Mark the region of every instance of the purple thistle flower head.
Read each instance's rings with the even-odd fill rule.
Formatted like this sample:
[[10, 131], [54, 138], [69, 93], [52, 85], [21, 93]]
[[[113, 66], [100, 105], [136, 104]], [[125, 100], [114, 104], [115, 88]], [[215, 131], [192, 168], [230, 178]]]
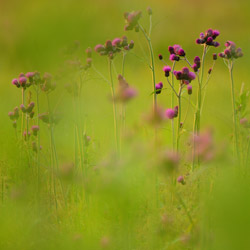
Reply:
[[23, 76], [19, 78], [19, 82], [22, 87], [24, 87], [26, 85], [27, 79], [27, 78]]
[[212, 29], [208, 29], [206, 32], [206, 36], [209, 37], [213, 35], [213, 30]]
[[204, 39], [205, 35], [202, 31], [200, 34], [200, 38], [203, 39]]
[[199, 67], [198, 66], [195, 62], [192, 66], [192, 69], [195, 71], [193, 72], [198, 72]]
[[178, 54], [179, 56], [183, 56], [184, 58], [185, 54], [185, 51], [181, 48], [180, 50], [179, 48]]
[[179, 61], [180, 58], [178, 58], [180, 57], [174, 54], [171, 54], [169, 59], [172, 61]]
[[161, 82], [155, 85], [156, 93], [156, 94], [160, 94], [163, 87], [163, 83]]
[[222, 52], [220, 52], [219, 54], [218, 52], [218, 56], [222, 58], [225, 58], [225, 54]]
[[18, 80], [16, 78], [12, 80], [12, 84], [16, 86], [20, 85], [19, 84]]
[[26, 75], [27, 78], [30, 78], [34, 77], [35, 73], [33, 72], [27, 72]]
[[183, 76], [181, 71], [177, 71], [175, 76], [176, 76], [177, 81], [178, 80], [182, 80], [182, 78]]
[[177, 179], [177, 182], [182, 184], [183, 186], [185, 183], [185, 181], [183, 176], [179, 176]]
[[213, 60], [217, 60], [217, 53], [213, 53]]
[[213, 41], [213, 38], [212, 37], [208, 37], [207, 40], [207, 45], [211, 45]]
[[237, 58], [244, 56], [243, 55], [242, 49], [240, 48], [239, 47], [236, 51], [236, 54]]
[[169, 77], [169, 75], [171, 71], [171, 67], [169, 66], [164, 66], [163, 69], [164, 73], [165, 71], [165, 76], [168, 77]]
[[213, 41], [212, 45], [215, 47], [219, 47], [220, 45], [220, 43], [216, 41]]
[[161, 61], [163, 58], [164, 57], [160, 54], [159, 53], [158, 57]]
[[197, 55], [194, 59], [194, 63], [199, 64], [200, 62], [200, 57], [198, 56]]
[[95, 51], [98, 53], [105, 50], [105, 47], [101, 44], [99, 44], [95, 46]]
[[175, 45], [173, 46], [174, 52], [177, 56], [178, 54], [178, 53], [181, 48], [181, 46], [179, 45]]
[[187, 75], [188, 75], [189, 71], [189, 68], [187, 67], [183, 67], [182, 70], [182, 74]]
[[113, 38], [112, 45], [112, 46], [117, 47], [119, 47], [121, 44], [122, 40], [119, 38], [115, 38], [114, 40]]
[[198, 39], [200, 38], [196, 39], [196, 44], [202, 44], [202, 39]]
[[196, 78], [196, 76], [194, 72], [189, 72], [188, 77], [190, 81], [190, 82]]
[[193, 94], [192, 93], [192, 85], [188, 84], [190, 85], [187, 85], [187, 90], [189, 95]]
[[175, 116], [175, 111], [174, 110], [170, 108], [171, 109], [167, 109], [165, 113], [167, 118], [169, 119], [173, 119]]
[[220, 32], [217, 30], [213, 30], [213, 36], [212, 34], [213, 39], [214, 39], [220, 35]]
[[168, 51], [171, 53], [169, 54], [174, 54], [175, 53], [174, 50], [173, 46], [169, 46], [168, 49]]

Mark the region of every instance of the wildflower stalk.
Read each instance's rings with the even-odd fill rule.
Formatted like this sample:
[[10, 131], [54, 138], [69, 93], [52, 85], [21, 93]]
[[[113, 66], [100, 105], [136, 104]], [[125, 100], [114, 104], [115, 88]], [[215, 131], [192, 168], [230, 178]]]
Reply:
[[[21, 135], [21, 139], [23, 137], [24, 123], [24, 114], [22, 111], [22, 120]], [[25, 105], [25, 91], [23, 87], [22, 90], [22, 104]]]
[[234, 151], [238, 159], [239, 160], [240, 160], [238, 142], [238, 138], [237, 121], [236, 107], [235, 102], [235, 93], [234, 86], [233, 71], [234, 61], [232, 60], [230, 65], [229, 66], [230, 79], [231, 85], [231, 94], [232, 102], [233, 116], [234, 134]]
[[[174, 129], [175, 131], [174, 126], [174, 121], [173, 119], [171, 124], [172, 126], [172, 131], [173, 131], [172, 135], [173, 147], [173, 151], [175, 148], [175, 134]], [[175, 66], [176, 61], [174, 61], [172, 67], [171, 71], [172, 73], [172, 81], [171, 86], [173, 90], [174, 90], [174, 75], [173, 73]], [[173, 110], [174, 106], [174, 103], [175, 95], [174, 91], [173, 92], [172, 90], [171, 97], [171, 107]]]
[[109, 59], [109, 68], [110, 78], [111, 86], [110, 84], [112, 97], [113, 106], [113, 110], [114, 124], [114, 131], [116, 146], [117, 153], [119, 153], [119, 143], [118, 138], [117, 121], [117, 110], [115, 101], [115, 97], [114, 86], [112, 72], [112, 59]]
[[[50, 137], [50, 142], [51, 166], [51, 182], [53, 182], [53, 186], [54, 196], [56, 209], [57, 211], [57, 193], [56, 188], [55, 175], [54, 170], [55, 172], [55, 164], [54, 149], [55, 151], [53, 136], [53, 131], [51, 115], [51, 107], [49, 98], [49, 94], [47, 92], [47, 100], [49, 115], [49, 119]], [[52, 183], [51, 184], [52, 186]]]
[[178, 153], [179, 150], [179, 146], [180, 132], [181, 116], [181, 96], [182, 86], [180, 82], [180, 85], [178, 95], [178, 119], [177, 128], [176, 143], [176, 149]]
[[157, 102], [155, 88], [155, 69], [154, 58], [153, 49], [150, 36], [147, 35], [143, 27], [138, 23], [139, 27], [147, 41], [150, 53], [151, 59], [151, 64], [150, 68], [152, 72], [152, 79], [153, 95], [153, 108], [155, 112], [157, 106]]
[[[39, 199], [40, 191], [40, 133], [38, 133], [37, 136], [37, 149], [38, 147], [37, 156], [37, 177], [38, 193], [38, 197]], [[37, 124], [40, 129], [40, 123], [39, 116], [38, 114], [40, 113], [39, 104], [39, 88], [37, 84], [36, 89], [36, 94], [37, 110]]]

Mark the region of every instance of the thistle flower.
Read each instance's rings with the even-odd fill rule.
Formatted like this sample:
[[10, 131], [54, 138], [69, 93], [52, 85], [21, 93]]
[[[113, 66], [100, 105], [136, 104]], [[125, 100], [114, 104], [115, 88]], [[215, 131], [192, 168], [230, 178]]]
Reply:
[[163, 83], [161, 82], [155, 85], [156, 94], [160, 94], [162, 90], [163, 86]]
[[27, 78], [25, 76], [21, 76], [20, 78], [19, 76], [19, 80], [20, 86], [24, 88], [25, 87], [27, 82]]
[[227, 41], [225, 44], [226, 48], [224, 51], [224, 52], [219, 53], [218, 55], [223, 58], [228, 59], [236, 59], [243, 56], [243, 53], [241, 48], [236, 48], [236, 47], [235, 43], [231, 41]]
[[163, 58], [164, 57], [160, 54], [159, 53], [158, 57], [161, 61]]
[[213, 60], [217, 60], [217, 53], [213, 53]]
[[177, 182], [183, 184], [181, 185], [185, 185], [185, 180], [183, 176], [179, 176], [177, 179]]
[[26, 109], [23, 103], [22, 105], [21, 103], [20, 108], [23, 113], [27, 112], [26, 111]]
[[12, 80], [12, 84], [19, 88], [20, 86], [20, 84], [16, 78]]
[[169, 75], [171, 71], [171, 67], [169, 66], [164, 66], [163, 69], [164, 73], [165, 71], [165, 76], [168, 77], [169, 77]]
[[189, 85], [187, 85], [187, 90], [189, 95], [193, 94], [192, 93], [192, 87], [189, 83]]
[[28, 113], [31, 113], [35, 105], [35, 103], [33, 102], [31, 102], [26, 109], [27, 114]]
[[187, 67], [183, 67], [181, 71], [174, 71], [174, 74], [177, 80], [181, 80], [183, 84], [188, 84], [193, 80], [197, 77], [196, 76], [195, 73], [191, 72]]
[[167, 118], [170, 119], [172, 119], [176, 117], [176, 111], [174, 109], [168, 108], [170, 109], [167, 109], [165, 113]]
[[137, 95], [137, 91], [133, 88], [129, 86], [129, 85], [125, 79], [122, 75], [118, 75], [118, 79], [119, 83], [117, 90], [117, 92], [115, 96], [115, 100], [117, 101], [126, 102], [132, 99], [133, 98]]
[[206, 44], [207, 46], [211, 46], [218, 47], [220, 45], [217, 41], [213, 41], [219, 36], [220, 32], [217, 30], [208, 29], [205, 33], [204, 35], [204, 33], [200, 33], [200, 36], [197, 40], [196, 38], [196, 43], [199, 44]]
[[116, 38], [111, 41], [112, 40], [107, 40], [104, 45], [99, 44], [95, 46], [95, 51], [100, 54], [99, 55], [103, 56], [107, 55], [110, 59], [113, 59], [115, 55], [123, 50], [128, 50], [133, 49], [134, 45], [134, 41], [131, 40], [129, 44], [126, 36], [121, 37], [123, 38]]
[[150, 16], [151, 15], [153, 14], [152, 9], [149, 5], [147, 8], [147, 12]]
[[38, 125], [33, 125], [31, 128], [32, 131], [34, 136], [37, 136], [37, 133], [39, 130], [40, 129]]
[[185, 56], [185, 52], [180, 45], [172, 45], [174, 46], [170, 46], [169, 45], [168, 50], [170, 53], [170, 58], [168, 58], [172, 61], [179, 61], [180, 59], [180, 57], [184, 57]]

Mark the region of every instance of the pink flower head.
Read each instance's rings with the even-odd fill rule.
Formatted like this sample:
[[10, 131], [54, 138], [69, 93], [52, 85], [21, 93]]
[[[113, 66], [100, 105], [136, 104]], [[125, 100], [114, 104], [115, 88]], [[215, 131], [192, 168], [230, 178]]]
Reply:
[[169, 66], [164, 66], [163, 69], [164, 73], [165, 71], [165, 76], [168, 77], [170, 72], [171, 72], [171, 67]]
[[121, 44], [122, 40], [119, 38], [115, 38], [114, 40], [113, 38], [112, 45], [115, 47], [119, 47]]
[[95, 46], [95, 51], [98, 53], [105, 50], [105, 47], [101, 44], [99, 44]]
[[167, 118], [169, 119], [173, 119], [175, 116], [175, 111], [174, 110], [170, 108], [171, 109], [167, 109], [165, 113]]
[[177, 182], [183, 184], [184, 186], [185, 182], [185, 181], [183, 176], [179, 176], [177, 179]]
[[156, 93], [156, 94], [160, 94], [163, 87], [163, 83], [161, 82], [155, 85]]
[[20, 85], [19, 84], [18, 80], [16, 78], [12, 80], [12, 84], [16, 86]]
[[22, 87], [24, 87], [26, 85], [27, 79], [27, 78], [23, 76], [19, 78], [19, 82]]
[[30, 78], [34, 77], [35, 73], [33, 72], [27, 72], [26, 75], [27, 78]]
[[190, 80], [190, 81], [195, 79], [196, 77], [195, 73], [193, 72], [189, 72], [188, 77]]

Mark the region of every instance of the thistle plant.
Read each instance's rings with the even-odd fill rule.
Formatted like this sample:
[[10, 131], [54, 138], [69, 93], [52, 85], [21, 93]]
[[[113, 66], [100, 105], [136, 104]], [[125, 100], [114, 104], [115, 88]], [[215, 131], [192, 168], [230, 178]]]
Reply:
[[[108, 60], [108, 68], [110, 80], [108, 80], [98, 71], [97, 71], [94, 66], [93, 68], [105, 81], [109, 83], [111, 92], [111, 95], [113, 107], [114, 131], [116, 148], [116, 150], [118, 154], [120, 150], [119, 135], [117, 107], [115, 99], [116, 99], [115, 92], [116, 92], [115, 87], [113, 73], [113, 60], [116, 55], [120, 53], [123, 53], [122, 67], [122, 72], [124, 75], [124, 67], [125, 55], [126, 51], [132, 50], [134, 46], [134, 42], [131, 40], [128, 44], [128, 40], [126, 36], [121, 37], [123, 38], [116, 38], [111, 41], [112, 40], [107, 40], [105, 44], [106, 45], [99, 44], [95, 46], [95, 51], [101, 56], [107, 56]], [[118, 78], [119, 82], [123, 81], [124, 82], [123, 76], [122, 74], [120, 78], [118, 75]], [[122, 88], [124, 93], [125, 88]], [[121, 88], [121, 83], [120, 86]]]
[[233, 117], [233, 121], [234, 133], [233, 131], [234, 139], [234, 151], [239, 161], [240, 161], [239, 145], [238, 134], [238, 120], [236, 108], [235, 91], [235, 87], [234, 83], [233, 72], [235, 60], [243, 56], [243, 52], [242, 52], [241, 48], [236, 48], [236, 47], [235, 43], [231, 41], [227, 41], [225, 44], [226, 48], [223, 52], [219, 53], [219, 56], [224, 59], [229, 71], [230, 76], [231, 90], [232, 107]]

